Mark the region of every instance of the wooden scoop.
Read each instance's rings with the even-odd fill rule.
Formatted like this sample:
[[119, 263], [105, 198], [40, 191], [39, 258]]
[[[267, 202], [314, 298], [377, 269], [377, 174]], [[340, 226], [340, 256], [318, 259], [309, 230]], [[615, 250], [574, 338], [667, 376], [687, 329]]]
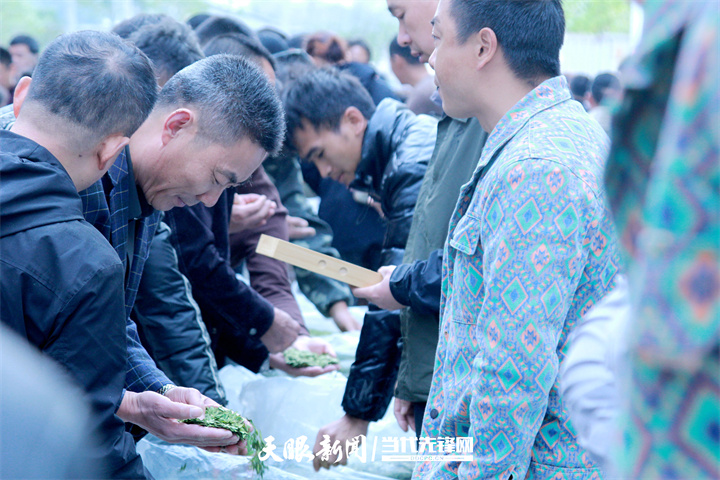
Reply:
[[299, 267], [329, 277], [356, 287], [364, 287], [373, 285], [382, 281], [383, 277], [377, 272], [357, 266], [351, 263], [334, 258], [271, 236], [262, 234], [256, 248], [257, 253], [282, 261], [294, 266]]

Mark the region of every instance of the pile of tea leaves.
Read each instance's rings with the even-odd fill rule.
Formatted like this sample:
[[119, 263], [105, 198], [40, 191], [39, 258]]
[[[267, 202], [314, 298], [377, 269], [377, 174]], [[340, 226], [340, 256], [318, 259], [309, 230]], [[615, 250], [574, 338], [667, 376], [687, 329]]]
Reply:
[[246, 419], [241, 415], [229, 409], [222, 407], [206, 407], [205, 411], [205, 415], [203, 419], [196, 418], [179, 420], [188, 424], [195, 424], [208, 427], [220, 428], [228, 430], [239, 436], [240, 440], [247, 440], [248, 455], [252, 455], [251, 465], [255, 472], [262, 476], [266, 468], [263, 462], [259, 459], [259, 455], [265, 446], [265, 443], [260, 432], [254, 424], [249, 419], [248, 421], [253, 427], [252, 433], [245, 422]]
[[322, 368], [339, 363], [338, 359], [328, 354], [319, 354], [314, 352], [292, 348], [288, 348], [283, 353], [285, 361], [290, 367], [297, 368], [314, 366], [318, 366]]

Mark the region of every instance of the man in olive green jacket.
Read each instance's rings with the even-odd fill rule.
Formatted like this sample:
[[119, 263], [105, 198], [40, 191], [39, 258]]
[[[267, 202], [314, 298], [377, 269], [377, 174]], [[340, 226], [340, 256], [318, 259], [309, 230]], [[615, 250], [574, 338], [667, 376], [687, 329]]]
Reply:
[[[463, 184], [469, 181], [481, 154], [487, 135], [482, 129], [476, 119], [459, 120], [444, 116], [438, 123], [436, 145], [426, 171], [416, 205], [402, 264], [392, 275], [397, 292], [412, 283], [412, 291], [408, 298], [396, 298], [403, 305], [411, 305], [401, 312], [402, 351], [395, 394], [394, 411], [399, 424], [405, 432], [409, 427], [419, 433], [432, 378], [438, 335], [439, 287], [435, 301], [432, 295], [422, 298], [423, 285], [417, 285], [417, 280], [431, 283], [439, 283], [438, 275], [429, 271], [426, 279], [412, 278], [408, 266], [417, 260], [427, 260], [431, 252], [443, 248], [447, 235], [449, 221]], [[434, 15], [439, 0], [387, 0], [389, 11], [400, 21], [398, 39], [401, 46], [408, 46], [425, 63], [434, 49], [430, 22]], [[328, 434], [332, 443], [336, 440], [342, 442], [367, 432], [368, 422], [347, 415], [322, 428], [319, 435]], [[354, 293], [361, 298], [363, 289], [355, 289]], [[323, 466], [331, 464], [335, 459], [331, 458]], [[427, 285], [431, 292], [434, 285]]]

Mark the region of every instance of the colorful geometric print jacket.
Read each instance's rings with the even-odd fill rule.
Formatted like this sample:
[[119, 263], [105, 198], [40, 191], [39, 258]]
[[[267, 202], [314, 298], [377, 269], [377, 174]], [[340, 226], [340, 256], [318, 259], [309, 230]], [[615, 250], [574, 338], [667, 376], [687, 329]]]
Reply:
[[619, 264], [612, 223], [604, 201], [602, 174], [609, 141], [599, 125], [588, 117], [580, 105], [572, 100], [564, 77], [553, 77], [532, 90], [505, 115], [490, 135], [471, 181], [463, 188], [451, 221], [444, 255], [440, 334], [433, 380], [424, 419], [423, 435], [431, 437], [470, 437], [474, 438], [472, 462], [425, 462], [418, 465], [415, 476], [428, 479], [455, 478], [492, 479], [555, 478], [580, 479], [600, 478], [599, 471], [577, 443], [558, 391], [557, 372], [567, 346], [568, 334], [581, 316], [613, 287]]
[[632, 304], [629, 361], [633, 368], [625, 369], [628, 396], [626, 416], [620, 423], [624, 429], [618, 475], [623, 478], [663, 478], [720, 479], [720, 88], [720, 8], [717, 2], [680, 2], [668, 0], [644, 1], [645, 20], [643, 37], [632, 57], [623, 65], [624, 96], [613, 120], [613, 146], [608, 159], [605, 183], [627, 266]]

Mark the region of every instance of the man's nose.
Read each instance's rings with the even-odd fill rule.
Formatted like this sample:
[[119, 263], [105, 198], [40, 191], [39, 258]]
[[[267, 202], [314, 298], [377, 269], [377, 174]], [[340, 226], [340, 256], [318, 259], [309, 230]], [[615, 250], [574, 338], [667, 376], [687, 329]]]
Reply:
[[322, 162], [316, 162], [315, 164], [321, 176], [321, 177], [325, 178], [329, 177], [332, 172], [332, 166], [326, 163]]
[[431, 67], [431, 68], [435, 69], [436, 54], [437, 50], [435, 49], [434, 49], [429, 59], [428, 58], [428, 63]]
[[216, 204], [224, 190], [223, 186], [211, 190], [201, 195], [197, 195], [197, 199], [207, 207], [212, 207]]
[[398, 36], [397, 40], [399, 45], [403, 47], [409, 47], [412, 40], [403, 24], [400, 23], [398, 32]]

